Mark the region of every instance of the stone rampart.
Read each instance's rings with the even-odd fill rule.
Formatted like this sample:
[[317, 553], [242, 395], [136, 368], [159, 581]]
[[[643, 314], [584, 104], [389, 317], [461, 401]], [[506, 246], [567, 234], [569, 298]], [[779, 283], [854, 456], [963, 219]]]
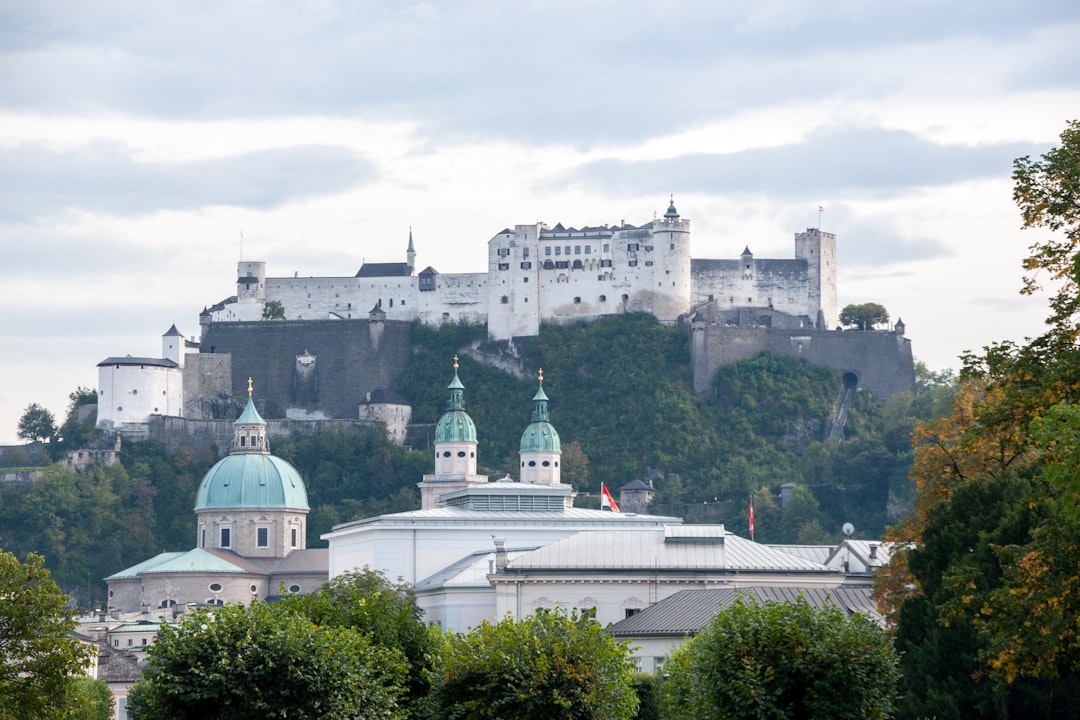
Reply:
[[750, 328], [694, 323], [692, 327], [692, 356], [695, 392], [710, 393], [715, 372], [721, 367], [767, 350], [777, 354], [804, 359], [813, 364], [830, 368], [843, 375], [850, 373], [857, 378], [858, 388], [869, 392], [882, 401], [899, 392], [915, 390], [914, 364], [910, 341], [902, 335], [888, 331], [828, 331], [796, 329]]
[[[366, 320], [220, 322], [209, 325], [201, 343], [202, 354], [229, 354], [231, 358], [229, 396], [246, 402], [248, 377], [252, 378], [259, 409], [265, 419], [286, 418], [286, 410], [301, 409], [305, 417], [356, 418], [367, 393], [380, 389], [396, 389], [399, 378], [411, 356], [410, 323], [398, 321], [373, 322]], [[208, 393], [200, 398], [189, 393], [187, 402], [195, 404], [220, 401], [216, 386], [208, 383], [203, 386]], [[233, 407], [222, 413], [214, 412], [213, 417], [236, 418]]]

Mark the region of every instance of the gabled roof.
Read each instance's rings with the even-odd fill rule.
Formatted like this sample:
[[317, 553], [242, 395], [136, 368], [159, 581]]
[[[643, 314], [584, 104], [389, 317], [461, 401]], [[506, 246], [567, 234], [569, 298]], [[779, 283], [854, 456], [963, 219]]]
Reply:
[[761, 586], [742, 588], [725, 588], [681, 591], [632, 616], [610, 626], [608, 631], [617, 637], [670, 636], [679, 637], [697, 634], [723, 608], [728, 607], [741, 599], [745, 602], [760, 605], [770, 602], [794, 602], [799, 595], [813, 607], [821, 608], [831, 605], [839, 606], [849, 616], [857, 612], [881, 624], [884, 620], [878, 613], [869, 587], [804, 588], [796, 587]]
[[412, 268], [406, 263], [401, 262], [391, 263], [369, 263], [365, 262], [354, 277], [406, 277], [411, 275]]

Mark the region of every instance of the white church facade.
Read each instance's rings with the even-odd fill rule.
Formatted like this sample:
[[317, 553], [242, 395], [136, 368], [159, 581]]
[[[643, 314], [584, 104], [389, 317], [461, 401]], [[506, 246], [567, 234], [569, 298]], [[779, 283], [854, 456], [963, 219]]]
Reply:
[[203, 311], [200, 323], [261, 320], [267, 303], [278, 302], [289, 320], [364, 319], [376, 307], [390, 320], [419, 321], [429, 324], [462, 321], [486, 323], [489, 335], [496, 340], [538, 335], [540, 323], [585, 320], [626, 312], [646, 312], [669, 324], [709, 303], [722, 311], [754, 307], [790, 316], [807, 328], [832, 329], [838, 325], [835, 235], [812, 228], [795, 236], [794, 259], [757, 259], [747, 247], [738, 259], [693, 259], [690, 250], [690, 221], [681, 217], [672, 201], [663, 216], [637, 226], [625, 223], [577, 228], [539, 222], [501, 230], [488, 241], [488, 266], [484, 272], [441, 274], [431, 266], [417, 272], [414, 241], [410, 230], [405, 262], [364, 263], [353, 277], [269, 277], [265, 261], [240, 261], [236, 295]]

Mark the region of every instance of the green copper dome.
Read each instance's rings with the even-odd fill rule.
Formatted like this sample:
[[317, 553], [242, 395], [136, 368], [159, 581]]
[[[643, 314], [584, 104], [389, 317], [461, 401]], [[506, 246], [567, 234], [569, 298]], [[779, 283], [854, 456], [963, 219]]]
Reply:
[[269, 454], [240, 452], [231, 454], [216, 463], [205, 475], [198, 489], [195, 510], [215, 509], [265, 508], [309, 509], [305, 485], [297, 470], [285, 460]]
[[561, 452], [561, 447], [559, 435], [549, 421], [548, 398], [543, 389], [542, 383], [543, 379], [541, 373], [540, 378], [540, 386], [533, 398], [534, 407], [531, 416], [532, 421], [522, 434], [520, 445], [520, 452]]
[[458, 363], [455, 355], [454, 370], [454, 376], [448, 387], [450, 395], [447, 405], [447, 409], [436, 425], [434, 442], [477, 442], [476, 428], [472, 419], [464, 410], [463, 393], [464, 387], [457, 375]]
[[244, 410], [234, 424], [235, 439], [231, 454], [219, 461], [206, 473], [198, 489], [195, 508], [196, 512], [208, 509], [248, 509], [252, 508], [309, 510], [306, 487], [298, 471], [286, 461], [270, 454], [266, 438], [265, 422], [254, 406], [250, 378], [248, 384], [248, 400]]

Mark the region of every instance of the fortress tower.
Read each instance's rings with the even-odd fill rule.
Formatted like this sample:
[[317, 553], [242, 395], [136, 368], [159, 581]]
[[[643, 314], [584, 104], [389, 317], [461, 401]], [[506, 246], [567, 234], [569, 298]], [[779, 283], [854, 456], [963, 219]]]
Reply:
[[795, 234], [795, 254], [797, 259], [805, 260], [807, 264], [808, 278], [807, 288], [809, 308], [817, 311], [816, 317], [811, 316], [819, 329], [835, 329], [839, 324], [836, 275], [836, 237], [834, 233], [823, 232], [817, 228], [808, 228], [806, 232]]
[[266, 286], [266, 263], [259, 261], [238, 261], [237, 300], [234, 312], [237, 320], [258, 320], [262, 318], [263, 308], [267, 299]]
[[652, 287], [654, 294], [652, 313], [662, 322], [672, 323], [689, 310], [691, 294], [690, 224], [688, 220], [683, 220], [676, 209], [672, 197], [663, 218], [653, 221], [654, 268]]

